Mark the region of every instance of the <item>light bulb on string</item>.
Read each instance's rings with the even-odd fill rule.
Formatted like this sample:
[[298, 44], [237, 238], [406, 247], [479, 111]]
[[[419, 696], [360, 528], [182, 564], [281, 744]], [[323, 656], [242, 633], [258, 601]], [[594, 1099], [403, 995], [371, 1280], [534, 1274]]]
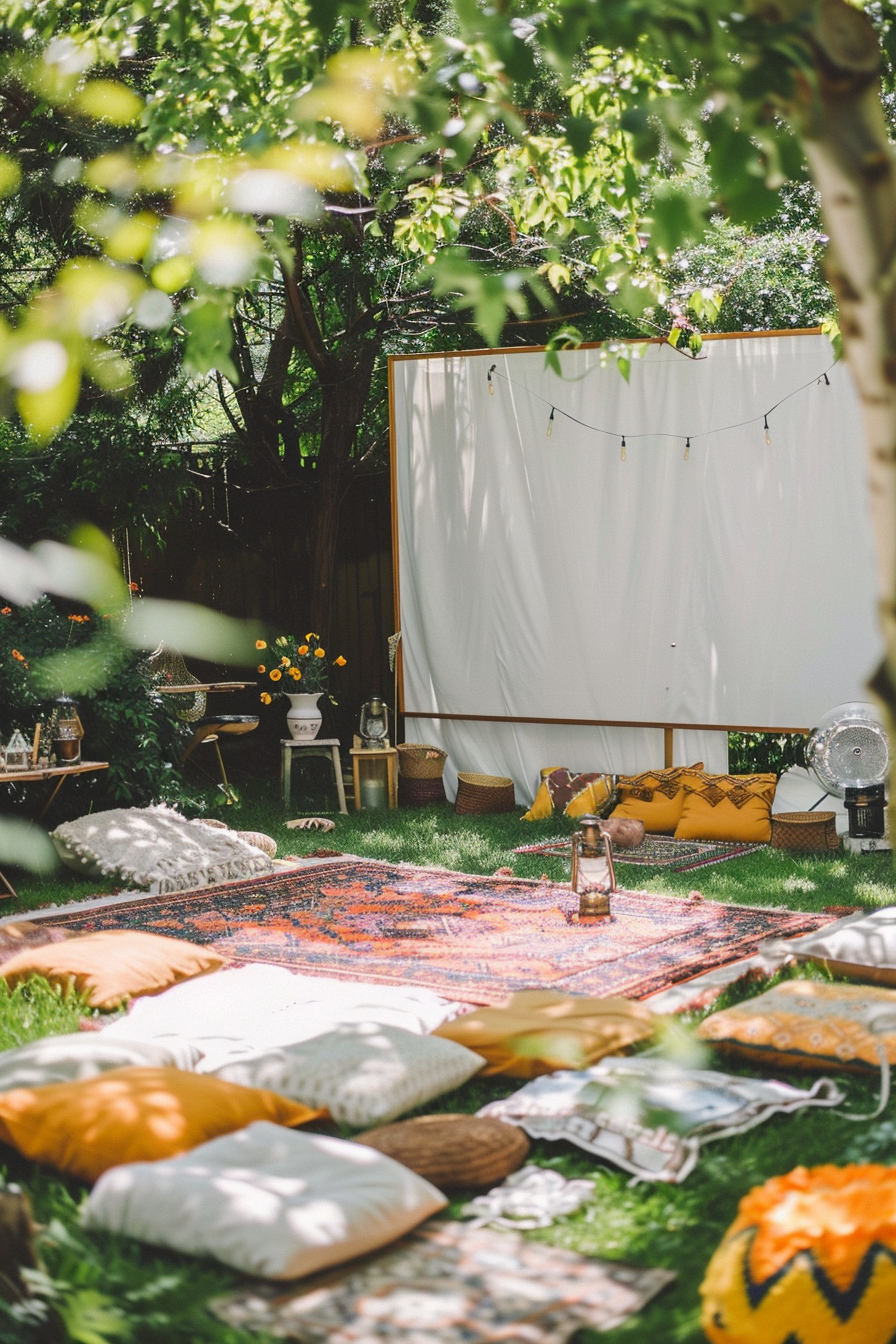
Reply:
[[492, 375], [496, 368], [496, 364], [493, 364], [488, 371], [487, 376], [489, 394], [494, 396], [494, 386], [492, 382]]
[[686, 442], [684, 453], [684, 460], [688, 462], [690, 455], [690, 439], [691, 438], [687, 437]]
[[764, 422], [765, 440], [766, 444], [770, 446], [772, 442], [768, 420], [768, 416], [767, 413], [764, 417]]
[[830, 386], [830, 381], [826, 372], [817, 380], [817, 384], [819, 384], [823, 381], [826, 386]]
[[622, 461], [626, 461], [626, 442], [624, 434], [621, 439], [621, 443], [620, 458]]
[[555, 408], [552, 406], [547, 427], [547, 436], [549, 439], [552, 435], [554, 418], [555, 418]]

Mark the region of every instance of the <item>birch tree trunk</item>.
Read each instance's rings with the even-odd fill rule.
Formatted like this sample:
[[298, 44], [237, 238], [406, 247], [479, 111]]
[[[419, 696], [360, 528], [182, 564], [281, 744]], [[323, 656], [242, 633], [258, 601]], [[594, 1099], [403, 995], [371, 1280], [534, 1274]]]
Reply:
[[[896, 436], [896, 168], [882, 109], [879, 84], [880, 56], [877, 34], [868, 18], [843, 0], [822, 0], [807, 35], [815, 56], [819, 92], [806, 88], [803, 103], [793, 110], [815, 182], [820, 191], [823, 216], [830, 239], [828, 274], [838, 300], [845, 358], [859, 392], [867, 447], [871, 514], [877, 561], [879, 610], [885, 656], [870, 685], [884, 707], [892, 742], [896, 744]], [[892, 759], [891, 808], [896, 798], [896, 761]]]

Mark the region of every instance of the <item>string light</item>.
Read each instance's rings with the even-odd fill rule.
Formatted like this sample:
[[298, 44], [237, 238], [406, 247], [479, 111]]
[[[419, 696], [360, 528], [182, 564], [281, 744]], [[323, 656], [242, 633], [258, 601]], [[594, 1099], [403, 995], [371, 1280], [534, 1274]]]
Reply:
[[[558, 414], [564, 416], [573, 423], [592, 432], [615, 437], [616, 431], [589, 423], [556, 406], [524, 384], [516, 381], [504, 373], [497, 373], [498, 377], [503, 378], [508, 384], [519, 388], [535, 399], [551, 407], [546, 435], [551, 438], [554, 420]], [[813, 384], [831, 386], [828, 371], [824, 371], [784, 396], [765, 412], [761, 413], [766, 444], [771, 447], [772, 441], [768, 417], [783, 404]], [[690, 457], [691, 438], [707, 438], [713, 435], [745, 427], [756, 423], [760, 417], [756, 415], [746, 420], [713, 428], [694, 436], [686, 436], [684, 460], [688, 461]], [[669, 431], [651, 431], [628, 436], [635, 438], [680, 438], [680, 434]], [[497, 365], [493, 363], [488, 370], [487, 377], [489, 394], [494, 395], [495, 390], [492, 375], [496, 373]], [[620, 444], [620, 459], [626, 461], [626, 436], [622, 434]]]

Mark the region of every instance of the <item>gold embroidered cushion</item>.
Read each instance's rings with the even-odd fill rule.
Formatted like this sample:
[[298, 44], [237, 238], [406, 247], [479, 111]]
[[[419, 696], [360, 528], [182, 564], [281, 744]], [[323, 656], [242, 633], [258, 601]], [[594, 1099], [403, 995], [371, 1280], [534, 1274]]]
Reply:
[[697, 1036], [730, 1052], [776, 1067], [822, 1069], [837, 1067], [850, 1069], [879, 1068], [883, 1048], [891, 1064], [896, 1066], [896, 992], [875, 987], [837, 984], [806, 980], [790, 980], [758, 996], [707, 1017], [697, 1030]]
[[683, 782], [684, 794], [680, 818], [675, 829], [675, 839], [767, 843], [771, 837], [771, 809], [775, 794], [777, 778], [773, 773], [746, 776], [726, 775], [712, 775], [693, 770]]
[[702, 769], [702, 761], [693, 766], [645, 772], [634, 776], [620, 776], [616, 785], [621, 800], [610, 816], [640, 820], [648, 833], [673, 833], [680, 821], [684, 799], [684, 782], [691, 772]]
[[576, 773], [564, 768], [555, 768], [543, 774], [542, 781], [532, 806], [522, 819], [529, 821], [545, 819], [555, 812], [561, 812], [572, 818], [598, 812], [609, 801], [612, 791], [612, 782], [609, 776], [598, 773]]

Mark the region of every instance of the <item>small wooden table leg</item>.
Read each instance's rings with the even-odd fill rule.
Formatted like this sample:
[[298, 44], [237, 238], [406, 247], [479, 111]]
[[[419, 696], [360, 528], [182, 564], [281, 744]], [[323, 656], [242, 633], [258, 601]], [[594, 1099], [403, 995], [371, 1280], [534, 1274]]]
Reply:
[[0, 894], [0, 899], [17, 899], [17, 893], [0, 869], [0, 887], [5, 888], [5, 894]]
[[332, 748], [332, 756], [340, 814], [347, 814], [347, 807], [342, 776], [341, 761], [339, 747], [335, 745]]
[[39, 821], [41, 821], [51, 806], [67, 777], [63, 775], [58, 780], [37, 819]]
[[355, 811], [361, 810], [360, 783], [359, 759], [357, 755], [352, 755], [353, 782], [354, 804]]
[[397, 796], [397, 779], [396, 760], [395, 756], [390, 753], [387, 759], [388, 803], [390, 809], [397, 808], [398, 803]]
[[291, 797], [291, 776], [292, 750], [287, 743], [281, 741], [281, 786], [284, 805], [289, 808]]

